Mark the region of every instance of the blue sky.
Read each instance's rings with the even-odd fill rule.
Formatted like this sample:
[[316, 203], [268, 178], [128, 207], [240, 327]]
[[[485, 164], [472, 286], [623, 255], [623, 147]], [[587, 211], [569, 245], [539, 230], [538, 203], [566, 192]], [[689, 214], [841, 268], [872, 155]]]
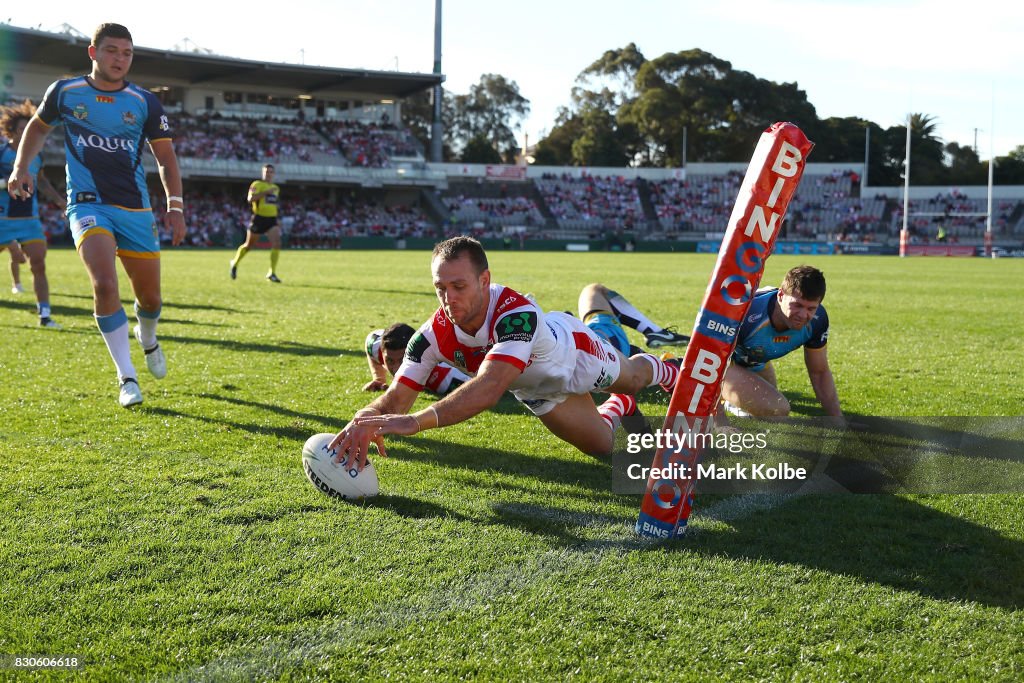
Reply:
[[[886, 127], [903, 123], [908, 112], [926, 113], [936, 118], [940, 138], [974, 146], [976, 132], [980, 156], [1003, 155], [1024, 142], [1024, 11], [1013, 2], [932, 0], [844, 1], [662, 0], [519, 0], [512, 2], [444, 0], [443, 67], [449, 90], [462, 94], [485, 73], [499, 73], [516, 82], [533, 109], [523, 128], [533, 142], [552, 127], [557, 107], [567, 104], [576, 76], [605, 51], [634, 42], [647, 57], [699, 47], [757, 76], [779, 82], [797, 82], [821, 116], [861, 116]], [[433, 64], [434, 0], [294, 0], [286, 3], [252, 2], [231, 8], [228, 4], [182, 0], [164, 5], [128, 4], [98, 13], [94, 6], [62, 1], [3, 8], [0, 19], [17, 25], [56, 30], [65, 22], [87, 34], [102, 20], [127, 24], [139, 45], [167, 49], [188, 38], [195, 44], [232, 57], [344, 67], [430, 72]]]

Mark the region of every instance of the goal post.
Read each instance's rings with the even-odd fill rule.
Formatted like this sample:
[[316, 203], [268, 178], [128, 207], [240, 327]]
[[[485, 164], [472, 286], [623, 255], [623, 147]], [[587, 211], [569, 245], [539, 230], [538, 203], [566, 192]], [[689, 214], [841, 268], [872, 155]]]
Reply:
[[[986, 212], [910, 212], [910, 177], [911, 155], [911, 115], [908, 114], [906, 124], [906, 149], [904, 175], [903, 204], [902, 224], [899, 237], [899, 254], [901, 258], [912, 255], [910, 247], [910, 217], [939, 217], [948, 218], [971, 217], [985, 217], [985, 229], [983, 235], [984, 253], [985, 257], [991, 257], [993, 253], [993, 227], [992, 223], [993, 207], [993, 185], [995, 160], [994, 153], [990, 152], [990, 157], [988, 167]], [[947, 255], [953, 255], [950, 251]]]

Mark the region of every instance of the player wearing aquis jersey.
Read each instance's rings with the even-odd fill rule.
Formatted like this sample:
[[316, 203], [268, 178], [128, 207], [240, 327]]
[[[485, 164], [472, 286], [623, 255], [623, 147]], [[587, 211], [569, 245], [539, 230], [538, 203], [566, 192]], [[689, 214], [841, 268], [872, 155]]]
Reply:
[[97, 29], [87, 50], [93, 66], [89, 76], [60, 80], [50, 85], [38, 110], [26, 128], [8, 184], [8, 192], [15, 198], [28, 198], [35, 189], [30, 165], [42, 149], [46, 135], [58, 123], [64, 127], [67, 168], [67, 211], [75, 244], [92, 282], [96, 321], [119, 375], [119, 403], [126, 407], [143, 402], [131, 357], [127, 317], [120, 300], [115, 256], [120, 258], [135, 293], [136, 338], [142, 346], [150, 372], [159, 379], [166, 375], [166, 359], [157, 341], [156, 330], [162, 304], [160, 282], [160, 248], [141, 157], [143, 140], [147, 140], [156, 162], [168, 201], [165, 223], [172, 233], [172, 244], [179, 245], [186, 234], [180, 175], [168, 120], [158, 99], [151, 93], [125, 80], [133, 59], [133, 44], [130, 32], [119, 24], [103, 24]]
[[252, 181], [246, 198], [250, 204], [252, 212], [251, 223], [247, 230], [246, 240], [238, 249], [234, 258], [230, 263], [230, 273], [232, 280], [237, 277], [238, 264], [259, 239], [260, 235], [266, 234], [270, 242], [271, 248], [270, 258], [271, 266], [266, 278], [273, 283], [281, 283], [276, 273], [281, 244], [278, 211], [280, 187], [274, 183], [275, 169], [272, 164], [265, 164], [262, 169], [260, 180]]
[[[4, 192], [0, 192], [0, 245], [6, 245], [11, 251], [11, 271], [14, 284], [12, 291], [21, 291], [18, 264], [27, 257], [33, 277], [33, 286], [36, 297], [40, 326], [59, 330], [61, 326], [50, 317], [49, 287], [45, 264], [47, 249], [46, 237], [40, 220], [37, 193], [25, 199], [17, 199]], [[35, 111], [31, 101], [27, 100], [19, 104], [0, 108], [0, 132], [9, 141], [0, 148], [0, 179], [6, 182], [13, 169], [18, 147], [25, 130]], [[44, 174], [39, 174], [42, 164], [38, 156], [29, 164], [29, 173], [35, 178], [37, 187], [62, 208], [66, 207], [65, 199], [58, 194]]]
[[826, 347], [829, 329], [828, 315], [821, 303], [825, 294], [825, 280], [821, 271], [809, 266], [801, 266], [788, 271], [780, 288], [758, 291], [738, 332], [738, 342], [722, 384], [722, 397], [733, 414], [748, 413], [755, 416], [784, 416], [789, 414], [790, 404], [777, 388], [775, 372], [770, 361], [781, 357], [802, 346], [804, 350], [804, 360], [814, 392], [827, 415], [837, 417], [842, 415], [833, 376], [829, 366]]
[[[395, 380], [384, 394], [358, 412], [330, 444], [338, 449], [338, 461], [350, 454], [359, 469], [365, 462], [370, 441], [384, 455], [383, 434], [411, 435], [423, 430], [459, 423], [495, 405], [505, 391], [510, 391], [556, 435], [587, 454], [609, 454], [613, 447], [613, 435], [623, 415], [631, 414], [636, 406], [633, 393], [656, 384], [673, 387], [679, 370], [646, 353], [627, 358], [576, 318], [563, 312], [544, 313], [536, 304], [514, 290], [492, 283], [484, 249], [474, 238], [456, 237], [435, 245], [431, 264], [434, 287], [441, 306], [412, 338]], [[435, 366], [444, 361], [475, 376], [460, 387], [421, 412], [406, 416]], [[590, 392], [612, 394], [598, 409]]]
[[[412, 327], [404, 323], [395, 323], [386, 329], [373, 330], [365, 339], [365, 349], [370, 370], [373, 379], [362, 388], [366, 391], [385, 391], [389, 385], [388, 374], [396, 374], [404, 358], [405, 350], [415, 331]], [[470, 379], [468, 375], [446, 363], [440, 363], [430, 375], [425, 385], [426, 390], [440, 396], [453, 391]]]

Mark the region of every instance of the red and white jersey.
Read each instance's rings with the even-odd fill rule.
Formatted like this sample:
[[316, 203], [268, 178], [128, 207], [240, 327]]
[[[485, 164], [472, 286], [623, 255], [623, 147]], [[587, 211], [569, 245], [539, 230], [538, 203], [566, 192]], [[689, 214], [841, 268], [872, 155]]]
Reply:
[[[440, 395], [444, 395], [453, 387], [457, 387], [470, 379], [468, 376], [446, 363], [440, 363], [431, 373], [424, 386], [428, 391]], [[384, 356], [383, 337], [384, 329], [380, 328], [370, 332], [366, 338], [364, 344], [367, 356], [382, 366], [386, 365]]]
[[383, 353], [383, 342], [382, 337], [385, 329], [381, 328], [370, 332], [364, 342], [364, 346], [366, 355], [381, 365], [385, 365], [385, 361]]
[[509, 363], [520, 370], [522, 374], [508, 387], [516, 393], [553, 392], [562, 391], [572, 377], [576, 362], [577, 341], [571, 327], [563, 324], [556, 313], [546, 314], [535, 304], [514, 290], [492, 282], [489, 289], [490, 301], [484, 322], [475, 335], [470, 335], [454, 324], [440, 307], [431, 319], [421, 326], [410, 342], [403, 362], [395, 378], [416, 391], [422, 391], [434, 367], [440, 363], [445, 362], [474, 375], [485, 360]]

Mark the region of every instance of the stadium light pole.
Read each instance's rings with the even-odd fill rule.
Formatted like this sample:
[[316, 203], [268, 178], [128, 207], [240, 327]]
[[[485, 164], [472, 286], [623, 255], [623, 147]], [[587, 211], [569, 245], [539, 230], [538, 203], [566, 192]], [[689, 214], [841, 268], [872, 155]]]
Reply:
[[904, 258], [907, 254], [907, 246], [909, 238], [909, 197], [910, 175], [911, 133], [911, 115], [908, 112], [906, 126], [906, 143], [905, 166], [904, 192], [903, 205], [903, 223], [900, 238], [899, 255]]
[[[433, 117], [431, 129], [431, 161], [437, 163], [443, 162], [443, 148], [442, 141], [443, 133], [442, 110], [443, 88], [439, 82], [434, 88]], [[435, 0], [434, 52], [433, 74], [441, 76], [441, 59], [442, 53], [441, 48], [442, 26], [442, 0]]]
[[990, 158], [988, 172], [987, 212], [986, 223], [986, 229], [984, 239], [984, 253], [985, 257], [993, 257], [995, 253], [993, 247], [992, 217], [993, 207], [993, 188], [995, 159], [994, 146], [995, 90], [993, 85], [993, 90], [990, 129], [990, 145], [989, 154]]
[[868, 184], [868, 174], [870, 150], [870, 123], [868, 123], [865, 129], [866, 133], [865, 138], [864, 166], [861, 178], [861, 196], [863, 197], [865, 191]]

